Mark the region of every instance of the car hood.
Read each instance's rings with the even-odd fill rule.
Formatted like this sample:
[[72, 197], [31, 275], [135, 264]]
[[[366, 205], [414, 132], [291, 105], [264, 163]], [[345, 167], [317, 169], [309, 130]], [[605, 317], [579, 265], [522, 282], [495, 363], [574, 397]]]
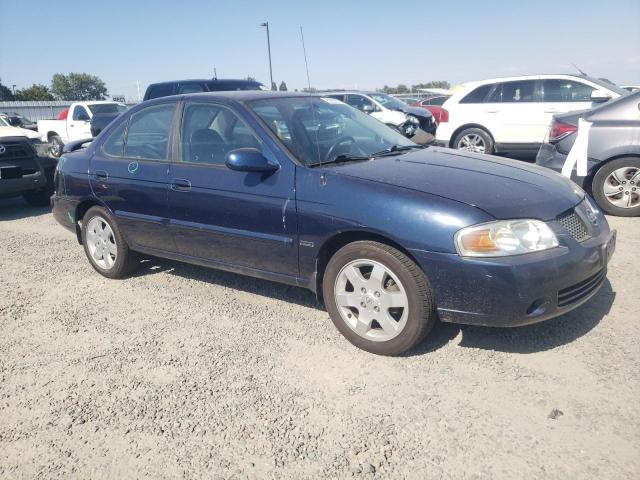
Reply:
[[402, 107], [401, 111], [405, 113], [410, 114], [415, 116], [430, 117], [432, 116], [431, 112], [425, 108], [421, 107], [415, 107], [409, 106], [407, 105], [406, 107]]
[[327, 169], [338, 175], [344, 175], [418, 191], [446, 198], [479, 208], [497, 219], [530, 218], [550, 220], [579, 203], [583, 195], [575, 191], [572, 183], [567, 179], [548, 169], [514, 160], [504, 159], [493, 156], [468, 154], [444, 148], [430, 147], [426, 149], [400, 155], [380, 158], [366, 162], [333, 165]]
[[0, 137], [9, 137], [7, 136], [16, 137], [26, 137], [29, 139], [41, 139], [42, 135], [40, 133], [30, 130], [18, 127], [6, 126], [0, 126]]

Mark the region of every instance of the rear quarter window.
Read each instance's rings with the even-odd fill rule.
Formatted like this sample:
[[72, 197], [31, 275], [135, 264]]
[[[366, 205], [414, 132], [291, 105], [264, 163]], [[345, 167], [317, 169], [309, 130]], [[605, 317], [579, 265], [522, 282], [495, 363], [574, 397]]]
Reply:
[[174, 84], [158, 84], [156, 85], [151, 85], [148, 89], [147, 94], [145, 97], [146, 100], [168, 96], [173, 95]]
[[487, 96], [494, 85], [495, 84], [489, 84], [478, 87], [461, 99], [459, 103], [464, 104], [484, 103]]

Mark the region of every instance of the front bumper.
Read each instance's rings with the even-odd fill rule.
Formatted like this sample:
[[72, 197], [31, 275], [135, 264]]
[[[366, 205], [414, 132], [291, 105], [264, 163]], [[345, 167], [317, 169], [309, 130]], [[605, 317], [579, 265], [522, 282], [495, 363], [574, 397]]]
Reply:
[[610, 230], [603, 215], [598, 212], [599, 234], [583, 242], [578, 242], [556, 222], [550, 222], [560, 242], [560, 246], [552, 250], [510, 257], [485, 259], [461, 257], [457, 255], [413, 250], [413, 254], [427, 275], [434, 291], [440, 319], [445, 322], [490, 326], [510, 327], [537, 323], [566, 313], [589, 300], [599, 289], [606, 280], [607, 265], [615, 247], [616, 232]]
[[75, 213], [79, 202], [68, 199], [68, 198], [54, 194], [50, 201], [52, 209], [52, 213], [56, 221], [61, 225], [72, 232], [77, 233], [77, 223], [75, 217]]
[[11, 196], [18, 195], [24, 192], [42, 189], [47, 185], [47, 178], [41, 170], [35, 173], [23, 176], [19, 178], [0, 179], [0, 196]]

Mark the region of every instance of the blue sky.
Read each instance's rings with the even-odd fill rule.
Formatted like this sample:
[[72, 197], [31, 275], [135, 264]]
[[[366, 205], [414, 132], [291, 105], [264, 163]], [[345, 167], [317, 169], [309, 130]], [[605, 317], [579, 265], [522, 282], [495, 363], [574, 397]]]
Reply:
[[270, 22], [274, 77], [278, 84], [285, 79], [290, 89], [307, 86], [298, 26], [303, 25], [313, 87], [369, 88], [444, 79], [454, 83], [508, 75], [573, 71], [572, 62], [591, 75], [608, 78], [619, 84], [640, 84], [640, 0], [610, 2], [583, 0], [511, 2], [507, 1], [388, 1], [246, 1], [162, 0], [152, 1], [0, 0], [0, 22], [3, 40], [0, 44], [0, 77], [5, 85], [23, 87], [36, 83], [49, 84], [53, 73], [86, 72], [105, 79], [110, 93], [136, 97], [136, 80], [143, 90], [149, 82], [185, 78], [212, 77], [214, 65], [220, 78], [245, 78], [248, 74], [267, 84], [269, 78], [265, 32], [259, 23]]

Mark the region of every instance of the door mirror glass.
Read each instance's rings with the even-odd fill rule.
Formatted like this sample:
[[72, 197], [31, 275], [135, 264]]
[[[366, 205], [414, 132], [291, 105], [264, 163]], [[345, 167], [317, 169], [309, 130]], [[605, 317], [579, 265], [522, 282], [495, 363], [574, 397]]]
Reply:
[[363, 105], [362, 106], [362, 111], [365, 113], [370, 114], [374, 112], [375, 110], [374, 106], [370, 104], [365, 104]]
[[594, 102], [605, 102], [611, 99], [611, 96], [606, 93], [605, 91], [601, 90], [594, 90], [591, 94], [591, 100]]
[[256, 172], [269, 173], [274, 172], [279, 169], [279, 165], [266, 159], [258, 149], [252, 148], [238, 148], [227, 153], [225, 161], [226, 166], [232, 170], [246, 172]]

